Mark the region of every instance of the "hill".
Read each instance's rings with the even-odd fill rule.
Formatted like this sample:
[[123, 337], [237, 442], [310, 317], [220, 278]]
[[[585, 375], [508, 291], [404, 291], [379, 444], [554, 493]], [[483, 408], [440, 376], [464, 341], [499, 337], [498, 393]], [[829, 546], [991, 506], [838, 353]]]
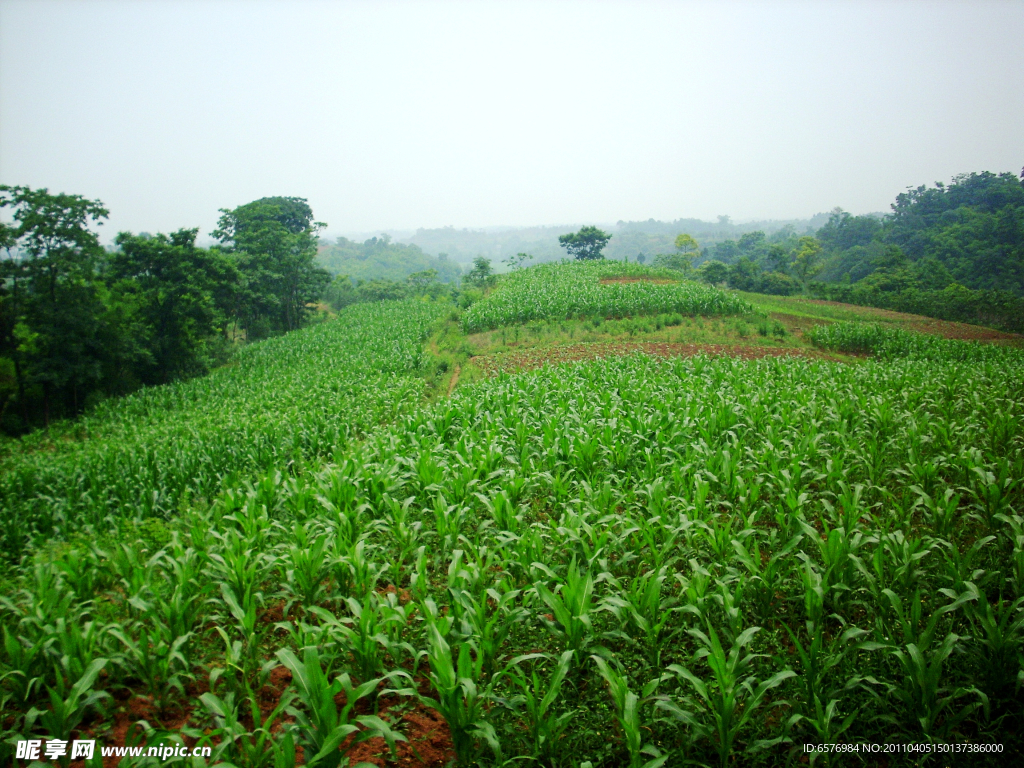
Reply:
[[[652, 219], [645, 221], [622, 221], [602, 227], [613, 235], [605, 252], [607, 259], [635, 261], [641, 253], [650, 261], [656, 254], [675, 253], [674, 240], [682, 232], [692, 234], [705, 248], [741, 238], [743, 234], [759, 231], [785, 238], [792, 234], [803, 234], [809, 229], [814, 231], [828, 220], [825, 213], [805, 220], [734, 222], [727, 216], [721, 216], [716, 223], [689, 218], [665, 222]], [[458, 229], [451, 227], [418, 230], [406, 240], [429, 254], [447, 254], [449, 258], [466, 263], [481, 255], [492, 260], [496, 266], [509, 257], [521, 252], [532, 254], [536, 263], [561, 260], [566, 254], [558, 242], [558, 236], [578, 230], [579, 224], [561, 226], [535, 227], [497, 227], [482, 229]]]
[[354, 280], [388, 280], [402, 282], [411, 274], [432, 269], [436, 271], [438, 280], [443, 283], [456, 282], [461, 273], [461, 268], [443, 253], [435, 258], [424, 253], [418, 246], [393, 242], [387, 234], [367, 240], [360, 244], [340, 236], [334, 244], [321, 244], [317, 254], [318, 263], [335, 275], [347, 275]]
[[[982, 329], [969, 341], [961, 325], [849, 305], [723, 291], [622, 263], [549, 265], [512, 272], [469, 308], [429, 301], [352, 305], [323, 325], [252, 347], [265, 377], [224, 370], [222, 389], [154, 389], [163, 410], [131, 398], [96, 416], [75, 446], [41, 443], [5, 461], [41, 471], [48, 450], [64, 475], [21, 484], [20, 491], [61, 512], [31, 528], [8, 516], [6, 533], [27, 556], [7, 572], [0, 612], [5, 640], [0, 670], [8, 734], [125, 743], [133, 723], [147, 738], [210, 748], [210, 762], [305, 764], [500, 765], [512, 759], [551, 765], [771, 765], [802, 760], [805, 745], [892, 745], [887, 766], [920, 765], [919, 745], [970, 750], [971, 764], [1004, 765], [1024, 758], [1024, 486], [1024, 338]], [[122, 455], [158, 450], [172, 424], [208, 424], [174, 447], [181, 466], [207, 467], [206, 474], [182, 475], [174, 505], [145, 507], [136, 501], [148, 487], [158, 499], [166, 492], [148, 463], [125, 465]], [[223, 464], [214, 447], [267, 446], [266, 460]], [[99, 492], [129, 474], [137, 493], [123, 505]], [[219, 441], [215, 413], [219, 402], [245, 427]], [[138, 429], [128, 449], [116, 437], [136, 418], [168, 426]], [[188, 488], [221, 472], [201, 496]]]

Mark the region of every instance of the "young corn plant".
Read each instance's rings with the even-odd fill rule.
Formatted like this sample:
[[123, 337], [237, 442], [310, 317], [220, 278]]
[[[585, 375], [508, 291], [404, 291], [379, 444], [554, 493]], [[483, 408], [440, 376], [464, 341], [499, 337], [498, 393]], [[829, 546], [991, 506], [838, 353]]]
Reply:
[[[976, 687], [949, 689], [941, 685], [943, 665], [955, 650], [960, 639], [955, 633], [950, 633], [933, 648], [931, 635], [924, 635], [918, 643], [908, 643], [905, 647], [892, 649], [891, 653], [899, 662], [903, 677], [901, 685], [892, 687], [892, 691], [903, 706], [905, 712], [916, 721], [926, 739], [946, 741], [961, 722], [982, 706], [988, 709], [989, 701], [987, 695]], [[958, 708], [954, 705], [957, 700], [969, 696], [976, 696], [978, 700]]]
[[[803, 690], [797, 713], [790, 719], [790, 723], [803, 722], [812, 728], [818, 742], [824, 744], [834, 744], [852, 725], [861, 708], [855, 709], [843, 718], [839, 712], [843, 692], [863, 685], [864, 680], [856, 676], [849, 679], [840, 690], [831, 679], [834, 670], [845, 662], [847, 651], [852, 647], [851, 643], [866, 635], [867, 631], [852, 627], [845, 630], [841, 637], [828, 640], [822, 624], [806, 621], [806, 630], [809, 641], [805, 644], [787, 625], [786, 629], [800, 662]], [[820, 759], [830, 766], [835, 762], [836, 752], [815, 752], [811, 758], [813, 763]], [[877, 682], [872, 678], [868, 677], [867, 682]]]
[[[662, 700], [656, 705], [668, 712], [681, 722], [692, 727], [696, 734], [711, 739], [718, 753], [719, 765], [724, 768], [729, 764], [738, 736], [764, 702], [766, 694], [796, 674], [789, 669], [778, 672], [767, 679], [759, 682], [753, 672], [754, 661], [759, 655], [745, 651], [760, 627], [750, 627], [736, 636], [727, 652], [710, 621], [706, 621], [707, 633], [695, 628], [687, 631], [703, 645], [695, 654], [694, 661], [704, 660], [711, 677], [710, 681], [701, 680], [688, 668], [678, 664], [669, 665], [668, 669], [683, 683], [688, 684], [697, 696], [697, 701], [684, 700], [682, 707], [670, 700]], [[749, 751], [767, 746], [777, 740], [755, 744]]]
[[[859, 646], [866, 650], [882, 650], [898, 662], [902, 677], [899, 685], [889, 683], [889, 691], [902, 706], [901, 712], [919, 727], [922, 735], [930, 741], [947, 739], [959, 724], [981, 707], [988, 711], [989, 700], [986, 694], [974, 686], [950, 689], [942, 684], [943, 665], [958, 648], [961, 638], [951, 631], [936, 644], [938, 624], [945, 614], [954, 612], [967, 602], [977, 599], [976, 590], [968, 591], [950, 603], [935, 610], [923, 628], [923, 606], [920, 592], [915, 592], [908, 611], [894, 591], [885, 588], [883, 594], [891, 606], [896, 622], [891, 629], [882, 624], [875, 632], [883, 634], [883, 640], [862, 642]], [[894, 644], [885, 633], [900, 629], [904, 638], [902, 644]], [[978, 698], [975, 702], [956, 707], [956, 701], [970, 696]]]
[[333, 561], [333, 570], [335, 582], [337, 584], [341, 603], [349, 596], [361, 599], [373, 592], [383, 573], [387, 570], [387, 566], [375, 562], [368, 556], [374, 552], [368, 549], [366, 540], [360, 539], [348, 547], [346, 551], [336, 552]]
[[390, 642], [384, 626], [385, 618], [382, 614], [379, 596], [371, 592], [362, 603], [354, 598], [345, 598], [350, 616], [338, 618], [325, 609], [315, 607], [310, 610], [330, 631], [339, 648], [350, 656], [353, 670], [360, 682], [378, 678], [385, 670], [385, 654], [389, 649]]
[[496, 660], [510, 632], [525, 616], [525, 610], [515, 604], [521, 594], [519, 590], [510, 589], [503, 583], [496, 588], [492, 587], [476, 597], [468, 590], [455, 587], [449, 588], [452, 601], [451, 605], [455, 620], [455, 630], [463, 641], [470, 642], [482, 661], [482, 672], [487, 679], [494, 675]]
[[641, 639], [648, 662], [654, 670], [661, 670], [663, 653], [670, 645], [673, 637], [680, 631], [681, 627], [672, 628], [671, 624], [677, 610], [678, 597], [662, 595], [667, 577], [667, 568], [657, 570], [638, 575], [619, 595], [610, 595], [602, 603], [609, 610], [626, 626], [631, 626]]
[[443, 562], [448, 559], [451, 553], [456, 547], [470, 511], [468, 507], [448, 504], [444, 496], [439, 493], [434, 499], [433, 513], [434, 519], [434, 531], [436, 535], [437, 547], [436, 555], [438, 562]]
[[581, 655], [594, 639], [592, 619], [594, 580], [588, 571], [581, 571], [578, 567], [574, 556], [568, 567], [564, 580], [554, 592], [541, 582], [537, 582], [534, 588], [551, 612], [552, 619], [543, 618], [548, 630], [560, 641], [564, 650], [571, 650], [578, 664], [582, 659]]
[[284, 555], [279, 561], [279, 567], [284, 570], [282, 582], [289, 597], [284, 609], [285, 615], [296, 601], [307, 611], [314, 606], [320, 604], [326, 598], [326, 583], [329, 578], [331, 564], [329, 558], [328, 537], [323, 534], [312, 538], [307, 525], [296, 524], [292, 530], [292, 545], [288, 547]]
[[[247, 679], [251, 679], [261, 664], [261, 645], [265, 629], [259, 621], [258, 611], [262, 596], [258, 593], [247, 591], [241, 594], [241, 601], [226, 583], [221, 583], [221, 593], [223, 602], [236, 622], [235, 629], [240, 638], [244, 655], [243, 673]], [[219, 625], [217, 629], [227, 643], [227, 636]]]
[[1016, 476], [1009, 462], [1004, 457], [996, 468], [998, 474], [982, 466], [972, 466], [973, 481], [970, 490], [975, 499], [975, 507], [980, 518], [991, 530], [995, 528], [1001, 517], [1013, 512], [1010, 503], [1015, 491], [1021, 483], [1021, 478]]
[[[350, 734], [356, 734], [353, 745], [374, 737], [382, 737], [395, 757], [395, 742], [407, 740], [402, 734], [394, 732], [387, 723], [374, 715], [351, 716], [356, 703], [376, 690], [383, 678], [369, 679], [354, 687], [346, 672], [330, 682], [322, 669], [318, 652], [313, 648], [306, 648], [301, 662], [290, 649], [280, 649], [276, 655], [291, 673], [296, 695], [304, 707], [287, 706], [286, 711], [294, 717], [300, 744], [304, 747], [307, 765], [317, 768], [338, 768], [346, 757], [338, 748]], [[344, 692], [345, 704], [339, 711], [334, 698]], [[365, 768], [370, 763], [359, 763]]]
[[[572, 662], [573, 651], [564, 651], [554, 670], [546, 680], [539, 675], [539, 668], [551, 658], [545, 654], [529, 654], [516, 657], [501, 674], [507, 675], [518, 692], [502, 702], [514, 712], [522, 712], [525, 716], [532, 758], [547, 766], [554, 765], [560, 751], [560, 741], [565, 733], [575, 712], [571, 710], [557, 714], [554, 707]], [[531, 662], [528, 672], [524, 671], [525, 662]]]
[[767, 623], [776, 617], [777, 596], [786, 592], [787, 573], [788, 569], [787, 560], [801, 541], [801, 535], [792, 536], [784, 545], [779, 543], [776, 530], [772, 530], [768, 538], [766, 550], [763, 554], [757, 536], [751, 536], [746, 539], [733, 539], [732, 544], [736, 557], [750, 575], [750, 585], [753, 599], [760, 621]]
[[660, 678], [651, 681], [644, 686], [640, 697], [630, 690], [626, 678], [599, 656], [592, 656], [602, 677], [606, 681], [615, 707], [617, 720], [624, 734], [629, 755], [629, 768], [659, 768], [666, 763], [670, 755], [661, 753], [653, 744], [644, 745], [640, 710], [643, 703], [651, 698], [661, 680]]
[[27, 707], [37, 693], [45, 684], [49, 670], [47, 650], [55, 640], [50, 634], [38, 633], [33, 639], [17, 634], [4, 625], [3, 630], [5, 656], [5, 664], [10, 668], [3, 675], [4, 684], [10, 691], [14, 701], [23, 709]]
[[80, 678], [94, 659], [109, 656], [112, 650], [109, 642], [110, 628], [95, 620], [87, 621], [77, 620], [69, 621], [63, 617], [58, 617], [52, 625], [47, 625], [43, 630], [56, 640], [47, 650], [54, 662], [55, 674], [73, 680]]
[[406, 577], [407, 565], [413, 558], [415, 553], [423, 543], [423, 522], [418, 520], [411, 520], [409, 510], [415, 497], [408, 497], [401, 505], [385, 493], [386, 516], [384, 520], [383, 528], [392, 543], [390, 554], [390, 581], [398, 587], [403, 583]]
[[[840, 700], [836, 698], [829, 699], [827, 704], [823, 704], [822, 700], [816, 696], [812, 706], [805, 706], [805, 714], [794, 716], [791, 721], [799, 720], [810, 725], [814, 732], [816, 743], [828, 745], [836, 744], [843, 735], [848, 732], [860, 712], [860, 708], [855, 709], [844, 717], [839, 709]], [[847, 756], [840, 753], [829, 751], [818, 751], [811, 754], [810, 764], [815, 765], [820, 759], [826, 766], [841, 765], [847, 760]]]
[[923, 511], [924, 518], [937, 537], [944, 538], [950, 537], [960, 519], [960, 513], [961, 495], [954, 492], [953, 488], [946, 488], [941, 498], [935, 498], [920, 487], [915, 485], [909, 489], [919, 495], [916, 503]]
[[[42, 730], [52, 739], [68, 741], [73, 731], [78, 728], [88, 710], [96, 707], [103, 700], [111, 697], [105, 690], [95, 690], [96, 680], [109, 660], [100, 658], [93, 661], [78, 680], [69, 688], [61, 676], [56, 687], [46, 687], [50, 705], [46, 712], [33, 708], [27, 713], [25, 721], [25, 730], [30, 732], [37, 719]], [[68, 754], [61, 760], [64, 768], [69, 764], [70, 758]]]
[[500, 761], [502, 750], [495, 729], [486, 716], [485, 703], [490, 696], [489, 686], [482, 693], [479, 687], [483, 680], [482, 656], [472, 653], [470, 644], [464, 642], [459, 646], [457, 660], [453, 662], [452, 651], [435, 622], [429, 622], [428, 629], [430, 680], [437, 698], [420, 695], [413, 690], [402, 691], [417, 696], [421, 703], [438, 711], [448, 724], [458, 767], [465, 768], [475, 764], [481, 751], [479, 742], [484, 741]]
[[164, 713], [173, 700], [174, 693], [185, 697], [184, 681], [193, 677], [188, 661], [182, 651], [190, 636], [180, 636], [168, 642], [164, 633], [141, 625], [138, 629], [138, 641], [133, 640], [119, 628], [113, 628], [110, 633], [124, 646], [123, 665], [128, 674], [141, 680], [152, 697], [153, 703], [160, 714]]
[[[193, 731], [187, 734], [195, 738], [218, 742], [212, 752], [211, 759], [213, 763], [227, 763], [243, 768], [276, 768], [281, 763], [286, 763], [289, 755], [294, 762], [294, 743], [289, 733], [280, 739], [274, 736], [273, 730], [295, 698], [295, 693], [289, 689], [282, 695], [276, 707], [264, 716], [256, 696], [250, 689], [244, 703], [237, 703], [233, 692], [222, 698], [212, 693], [201, 694], [200, 700], [213, 720], [215, 727], [207, 732]], [[247, 707], [252, 730], [241, 722], [243, 707]]]
[[983, 591], [978, 591], [976, 600], [969, 604], [967, 611], [976, 630], [969, 648], [980, 672], [984, 687], [994, 698], [1009, 698], [1024, 659], [1024, 596], [1013, 602], [1001, 600], [991, 603]]

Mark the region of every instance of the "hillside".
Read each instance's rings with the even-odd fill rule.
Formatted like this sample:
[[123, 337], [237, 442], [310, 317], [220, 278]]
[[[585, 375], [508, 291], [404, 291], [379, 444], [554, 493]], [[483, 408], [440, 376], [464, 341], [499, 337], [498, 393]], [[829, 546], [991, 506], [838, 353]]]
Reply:
[[440, 282], [445, 283], [456, 281], [462, 272], [460, 266], [443, 255], [436, 257], [425, 254], [418, 246], [392, 242], [386, 234], [359, 243], [340, 237], [333, 243], [322, 244], [318, 250], [317, 262], [334, 275], [346, 275], [355, 280], [382, 280], [403, 281], [411, 274], [431, 269], [437, 271]]
[[[503, 276], [471, 307], [423, 300], [349, 306], [330, 322], [251, 347], [251, 359], [201, 380], [125, 399], [5, 459], [4, 509], [34, 510], [6, 516], [6, 550], [26, 554], [8, 567], [0, 611], [5, 640], [0, 672], [7, 736], [86, 737], [124, 745], [134, 723], [155, 741], [210, 747], [210, 759], [240, 765], [484, 765], [614, 766], [803, 764], [805, 745], [891, 744], [885, 766], [920, 766], [920, 747], [963, 750], [972, 765], [1007, 765], [1024, 755], [1024, 337], [970, 326], [837, 303], [725, 291], [657, 270], [614, 262], [536, 266]], [[129, 495], [105, 494], [122, 480]]]

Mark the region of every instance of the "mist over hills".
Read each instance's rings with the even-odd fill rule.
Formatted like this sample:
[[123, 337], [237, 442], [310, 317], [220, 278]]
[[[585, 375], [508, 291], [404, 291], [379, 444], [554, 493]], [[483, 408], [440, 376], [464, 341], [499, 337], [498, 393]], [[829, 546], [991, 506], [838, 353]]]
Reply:
[[[565, 250], [559, 246], [558, 239], [560, 235], [576, 231], [583, 225], [595, 222], [578, 222], [573, 224], [525, 227], [497, 226], [474, 228], [457, 228], [453, 226], [367, 233], [347, 233], [346, 240], [360, 243], [386, 233], [395, 244], [416, 246], [427, 256], [437, 257], [444, 253], [453, 262], [468, 264], [478, 256], [485, 256], [500, 270], [502, 260], [521, 252], [535, 256], [533, 263], [555, 261], [565, 256]], [[613, 234], [605, 253], [606, 258], [633, 261], [641, 253], [647, 256], [674, 252], [674, 238], [683, 231], [693, 236], [703, 246], [736, 239], [745, 233], [761, 230], [769, 235], [787, 228], [795, 234], [812, 234], [827, 222], [829, 213], [819, 213], [807, 219], [734, 221], [728, 216], [720, 216], [715, 223], [692, 218], [682, 218], [671, 221], [649, 219], [645, 221], [619, 221], [614, 224], [597, 222], [598, 226]], [[321, 238], [324, 243], [333, 242], [333, 238]]]

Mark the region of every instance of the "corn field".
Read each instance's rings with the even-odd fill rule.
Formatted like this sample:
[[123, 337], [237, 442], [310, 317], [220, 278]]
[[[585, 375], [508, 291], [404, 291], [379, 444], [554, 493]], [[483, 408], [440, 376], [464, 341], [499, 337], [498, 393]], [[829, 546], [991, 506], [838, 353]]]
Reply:
[[231, 487], [254, 472], [331, 454], [358, 436], [420, 402], [424, 388], [415, 373], [421, 362], [422, 342], [431, 323], [451, 310], [429, 302], [363, 304], [346, 309], [337, 320], [243, 348], [229, 366], [203, 378], [147, 389], [129, 397], [108, 401], [56, 438], [42, 433], [18, 452], [0, 458], [0, 553], [15, 561], [34, 536], [64, 537], [83, 529], [112, 529], [117, 518], [167, 517], [192, 500], [214, 495], [222, 486]]
[[[239, 766], [348, 765], [352, 750], [372, 742], [383, 758], [411, 755], [401, 712], [421, 706], [444, 718], [455, 764], [568, 766], [801, 765], [803, 743], [1002, 744], [1003, 753], [967, 753], [964, 764], [1009, 765], [1024, 759], [1024, 381], [1024, 353], [1010, 350], [974, 359], [953, 343], [851, 365], [790, 359], [614, 358], [499, 377], [457, 390], [451, 398], [417, 409], [401, 408], [411, 397], [401, 372], [416, 365], [413, 351], [369, 363], [340, 352], [341, 366], [378, 365], [368, 383], [339, 385], [363, 413], [317, 433], [326, 444], [344, 433], [323, 468], [297, 473], [274, 468], [251, 482], [208, 481], [213, 500], [146, 527], [115, 519], [118, 535], [75, 541], [26, 559], [2, 601], [4, 742], [35, 733], [62, 739], [86, 726], [102, 734], [114, 695], [125, 690], [148, 698], [147, 740], [212, 744], [214, 760]], [[952, 764], [949, 755], [887, 754], [885, 765]], [[288, 686], [273, 708], [261, 707], [261, 691], [286, 671]], [[429, 309], [408, 305], [390, 314], [411, 326], [430, 319]], [[880, 765], [855, 755], [821, 753], [815, 764]], [[310, 401], [302, 387], [318, 377], [295, 371], [295, 415]], [[468, 321], [485, 326], [504, 304], [493, 303]], [[816, 337], [826, 347], [856, 335], [841, 329]], [[269, 462], [294, 452], [302, 431], [289, 426], [291, 439]], [[392, 420], [357, 443], [350, 436], [386, 416]], [[159, 724], [184, 712], [189, 724], [173, 733]]]
[[870, 354], [883, 359], [909, 358], [942, 362], [976, 363], [1020, 359], [1020, 348], [996, 346], [977, 342], [957, 341], [875, 324], [850, 322], [840, 322], [812, 327], [808, 333], [809, 339], [818, 347], [844, 352]]
[[[753, 312], [749, 303], [714, 287], [694, 282], [654, 283], [649, 280], [674, 273], [650, 269], [638, 264], [612, 261], [547, 264], [506, 274], [496, 290], [469, 308], [463, 318], [463, 327], [467, 334], [535, 320], [560, 320], [584, 317], [617, 318], [666, 313], [679, 313], [685, 315], [726, 315]], [[635, 282], [601, 284], [601, 278], [646, 278]]]

